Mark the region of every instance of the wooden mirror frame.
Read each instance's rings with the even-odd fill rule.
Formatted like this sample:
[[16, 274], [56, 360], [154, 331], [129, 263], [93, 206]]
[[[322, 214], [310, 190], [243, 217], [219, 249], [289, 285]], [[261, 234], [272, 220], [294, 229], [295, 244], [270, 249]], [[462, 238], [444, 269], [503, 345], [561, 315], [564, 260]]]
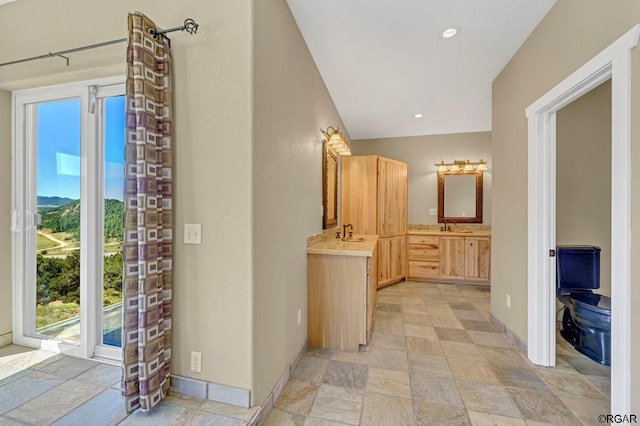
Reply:
[[[337, 216], [338, 208], [337, 191], [338, 165], [337, 154], [328, 148], [327, 141], [323, 141], [323, 154], [322, 158], [323, 164], [322, 171], [323, 169], [323, 229], [328, 229], [337, 226]], [[333, 208], [329, 208], [330, 201], [333, 200]], [[329, 178], [333, 178], [333, 183], [332, 185]]]
[[[465, 223], [482, 223], [483, 219], [482, 211], [483, 209], [483, 170], [466, 171], [462, 170], [460, 171], [438, 171], [438, 223], [448, 222]], [[449, 175], [476, 175], [476, 217], [444, 217], [445, 207], [444, 197], [445, 193], [445, 185], [444, 178]]]

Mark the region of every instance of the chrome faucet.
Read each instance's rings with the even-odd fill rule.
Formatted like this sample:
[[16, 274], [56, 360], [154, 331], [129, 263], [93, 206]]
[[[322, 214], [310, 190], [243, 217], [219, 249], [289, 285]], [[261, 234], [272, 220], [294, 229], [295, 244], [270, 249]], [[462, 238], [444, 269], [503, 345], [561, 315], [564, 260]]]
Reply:
[[352, 237], [353, 233], [353, 225], [351, 224], [345, 224], [347, 225], [343, 225], [343, 238], [347, 238], [347, 234], [346, 229], [348, 227], [350, 228], [349, 237]]
[[439, 229], [444, 232], [445, 232], [450, 230], [451, 229], [447, 227], [447, 223], [446, 219], [443, 219], [443, 226]]

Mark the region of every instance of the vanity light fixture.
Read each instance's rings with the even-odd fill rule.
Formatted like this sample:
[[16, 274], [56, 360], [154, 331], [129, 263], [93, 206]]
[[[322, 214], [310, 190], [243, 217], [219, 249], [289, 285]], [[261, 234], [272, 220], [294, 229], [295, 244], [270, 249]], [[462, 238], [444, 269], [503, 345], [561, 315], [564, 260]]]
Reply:
[[332, 126], [329, 126], [326, 131], [321, 129], [322, 134], [325, 136], [328, 149], [332, 151], [338, 155], [347, 156], [351, 155], [350, 149], [339, 129]]
[[454, 172], [461, 172], [486, 171], [487, 167], [486, 162], [482, 159], [478, 162], [472, 162], [468, 160], [456, 160], [450, 163], [445, 163], [443, 160], [439, 163], [434, 163], [437, 168], [438, 172], [445, 172], [449, 171]]

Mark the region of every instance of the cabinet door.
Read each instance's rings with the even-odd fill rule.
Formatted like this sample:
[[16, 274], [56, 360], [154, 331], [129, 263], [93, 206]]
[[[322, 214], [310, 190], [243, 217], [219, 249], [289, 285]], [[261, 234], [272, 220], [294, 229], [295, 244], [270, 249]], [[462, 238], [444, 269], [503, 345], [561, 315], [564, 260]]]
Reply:
[[441, 278], [446, 279], [459, 279], [461, 280], [465, 278], [465, 241], [464, 237], [450, 236], [440, 237], [440, 264]]
[[407, 214], [407, 164], [400, 162], [382, 158], [378, 158], [378, 200], [377, 204], [378, 212], [378, 234], [382, 237], [406, 234]]
[[487, 237], [465, 237], [465, 269], [466, 279], [482, 281], [488, 281], [490, 274], [490, 239]]
[[378, 234], [377, 228], [378, 224], [376, 211], [377, 207], [377, 156], [346, 156], [341, 158], [341, 218], [342, 224], [352, 224], [354, 234]]
[[378, 277], [377, 288], [399, 281], [406, 277], [406, 236], [402, 236], [382, 238], [378, 240]]

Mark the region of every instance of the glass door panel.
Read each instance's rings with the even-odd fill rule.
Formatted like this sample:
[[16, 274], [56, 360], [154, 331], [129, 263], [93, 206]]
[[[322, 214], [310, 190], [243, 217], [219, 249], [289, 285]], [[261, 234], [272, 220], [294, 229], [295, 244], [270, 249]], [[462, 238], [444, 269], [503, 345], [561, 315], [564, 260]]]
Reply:
[[103, 279], [102, 286], [101, 345], [121, 347], [122, 313], [123, 236], [124, 208], [123, 200], [124, 194], [125, 116], [125, 96], [114, 96], [102, 99], [101, 103], [103, 111], [102, 136], [104, 148], [103, 152], [104, 158], [103, 168], [104, 172], [104, 198], [103, 211], [104, 222], [103, 245]]
[[81, 246], [80, 223], [80, 197], [81, 183], [80, 179], [81, 145], [81, 102], [78, 98], [37, 104], [35, 117], [36, 177], [37, 214], [35, 264], [36, 268], [35, 333], [79, 345], [80, 337], [80, 254]]

